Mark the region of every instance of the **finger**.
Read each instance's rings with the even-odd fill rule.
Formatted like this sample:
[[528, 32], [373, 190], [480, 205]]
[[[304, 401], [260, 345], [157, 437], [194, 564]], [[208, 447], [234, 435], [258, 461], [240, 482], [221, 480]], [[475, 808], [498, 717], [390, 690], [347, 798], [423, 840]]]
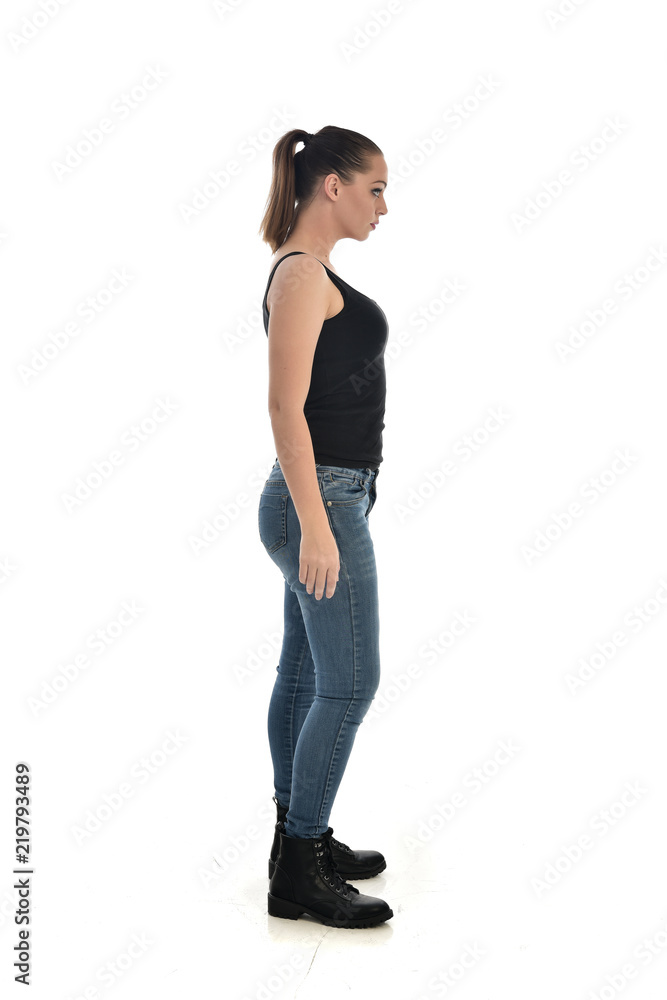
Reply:
[[299, 578], [299, 582], [305, 585], [308, 593], [312, 593], [312, 580], [310, 584], [308, 578], [309, 570], [309, 564], [302, 562], [300, 565]]
[[327, 596], [329, 599], [334, 595], [336, 585], [338, 581], [338, 576], [333, 577], [330, 573], [328, 579], [327, 592]]

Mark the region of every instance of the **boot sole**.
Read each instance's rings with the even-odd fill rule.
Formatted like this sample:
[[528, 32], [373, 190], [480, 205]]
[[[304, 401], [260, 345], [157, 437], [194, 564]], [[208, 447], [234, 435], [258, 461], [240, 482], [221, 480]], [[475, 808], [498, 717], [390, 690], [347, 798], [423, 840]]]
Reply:
[[394, 916], [393, 911], [389, 908], [386, 914], [371, 918], [363, 917], [338, 922], [301, 904], [279, 898], [268, 893], [268, 912], [270, 916], [296, 920], [304, 913], [312, 917], [324, 925], [351, 929], [377, 926]]
[[[345, 880], [350, 880], [352, 881], [368, 879], [374, 877], [386, 869], [386, 861], [373, 870], [365, 872], [347, 872], [337, 869], [339, 875]], [[275, 867], [275, 862], [269, 860], [269, 880], [273, 875]]]

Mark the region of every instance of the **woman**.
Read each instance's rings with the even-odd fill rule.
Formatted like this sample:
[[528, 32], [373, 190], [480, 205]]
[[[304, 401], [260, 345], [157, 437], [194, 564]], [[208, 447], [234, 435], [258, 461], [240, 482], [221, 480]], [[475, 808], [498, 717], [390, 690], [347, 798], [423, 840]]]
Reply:
[[272, 185], [260, 231], [274, 253], [263, 306], [269, 361], [269, 409], [277, 456], [259, 499], [258, 523], [261, 542], [284, 576], [284, 637], [267, 719], [278, 817], [269, 866], [268, 914], [293, 919], [305, 913], [330, 926], [371, 927], [394, 916], [386, 901], [363, 894], [343, 880], [371, 878], [387, 866], [378, 851], [354, 851], [332, 837], [329, 815], [358, 730], [380, 684], [377, 568], [367, 519], [376, 499], [376, 482], [382, 457], [385, 399], [384, 353], [388, 332], [386, 316], [377, 304], [337, 276], [328, 256], [339, 239], [366, 240], [386, 210], [387, 165], [377, 144], [357, 132], [329, 125], [313, 135], [298, 129], [286, 133], [274, 148]]

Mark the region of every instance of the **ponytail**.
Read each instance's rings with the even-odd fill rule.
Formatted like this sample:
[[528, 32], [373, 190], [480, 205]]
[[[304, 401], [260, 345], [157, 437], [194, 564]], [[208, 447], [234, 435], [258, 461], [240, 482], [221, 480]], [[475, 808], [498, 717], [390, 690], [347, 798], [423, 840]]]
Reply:
[[[334, 126], [326, 126], [314, 135], [300, 129], [294, 129], [284, 134], [273, 149], [273, 174], [265, 212], [258, 232], [274, 253], [281, 247], [294, 228], [300, 207], [312, 199], [320, 181], [330, 173], [336, 173], [344, 183], [351, 183], [356, 172], [366, 172], [370, 167], [370, 157], [383, 153], [376, 144], [358, 132]], [[294, 148], [298, 142], [304, 143], [302, 149], [295, 153]]]

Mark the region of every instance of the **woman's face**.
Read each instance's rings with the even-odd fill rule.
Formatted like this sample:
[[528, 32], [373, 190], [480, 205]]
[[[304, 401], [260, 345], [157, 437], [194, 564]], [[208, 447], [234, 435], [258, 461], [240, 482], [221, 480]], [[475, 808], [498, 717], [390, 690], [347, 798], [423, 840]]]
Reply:
[[378, 154], [372, 158], [372, 166], [368, 172], [356, 174], [352, 183], [342, 185], [338, 188], [340, 200], [338, 216], [344, 231], [343, 235], [359, 240], [365, 240], [373, 231], [373, 225], [378, 223], [380, 216], [386, 214], [387, 210], [384, 194], [388, 179], [388, 171], [386, 161], [382, 155]]

